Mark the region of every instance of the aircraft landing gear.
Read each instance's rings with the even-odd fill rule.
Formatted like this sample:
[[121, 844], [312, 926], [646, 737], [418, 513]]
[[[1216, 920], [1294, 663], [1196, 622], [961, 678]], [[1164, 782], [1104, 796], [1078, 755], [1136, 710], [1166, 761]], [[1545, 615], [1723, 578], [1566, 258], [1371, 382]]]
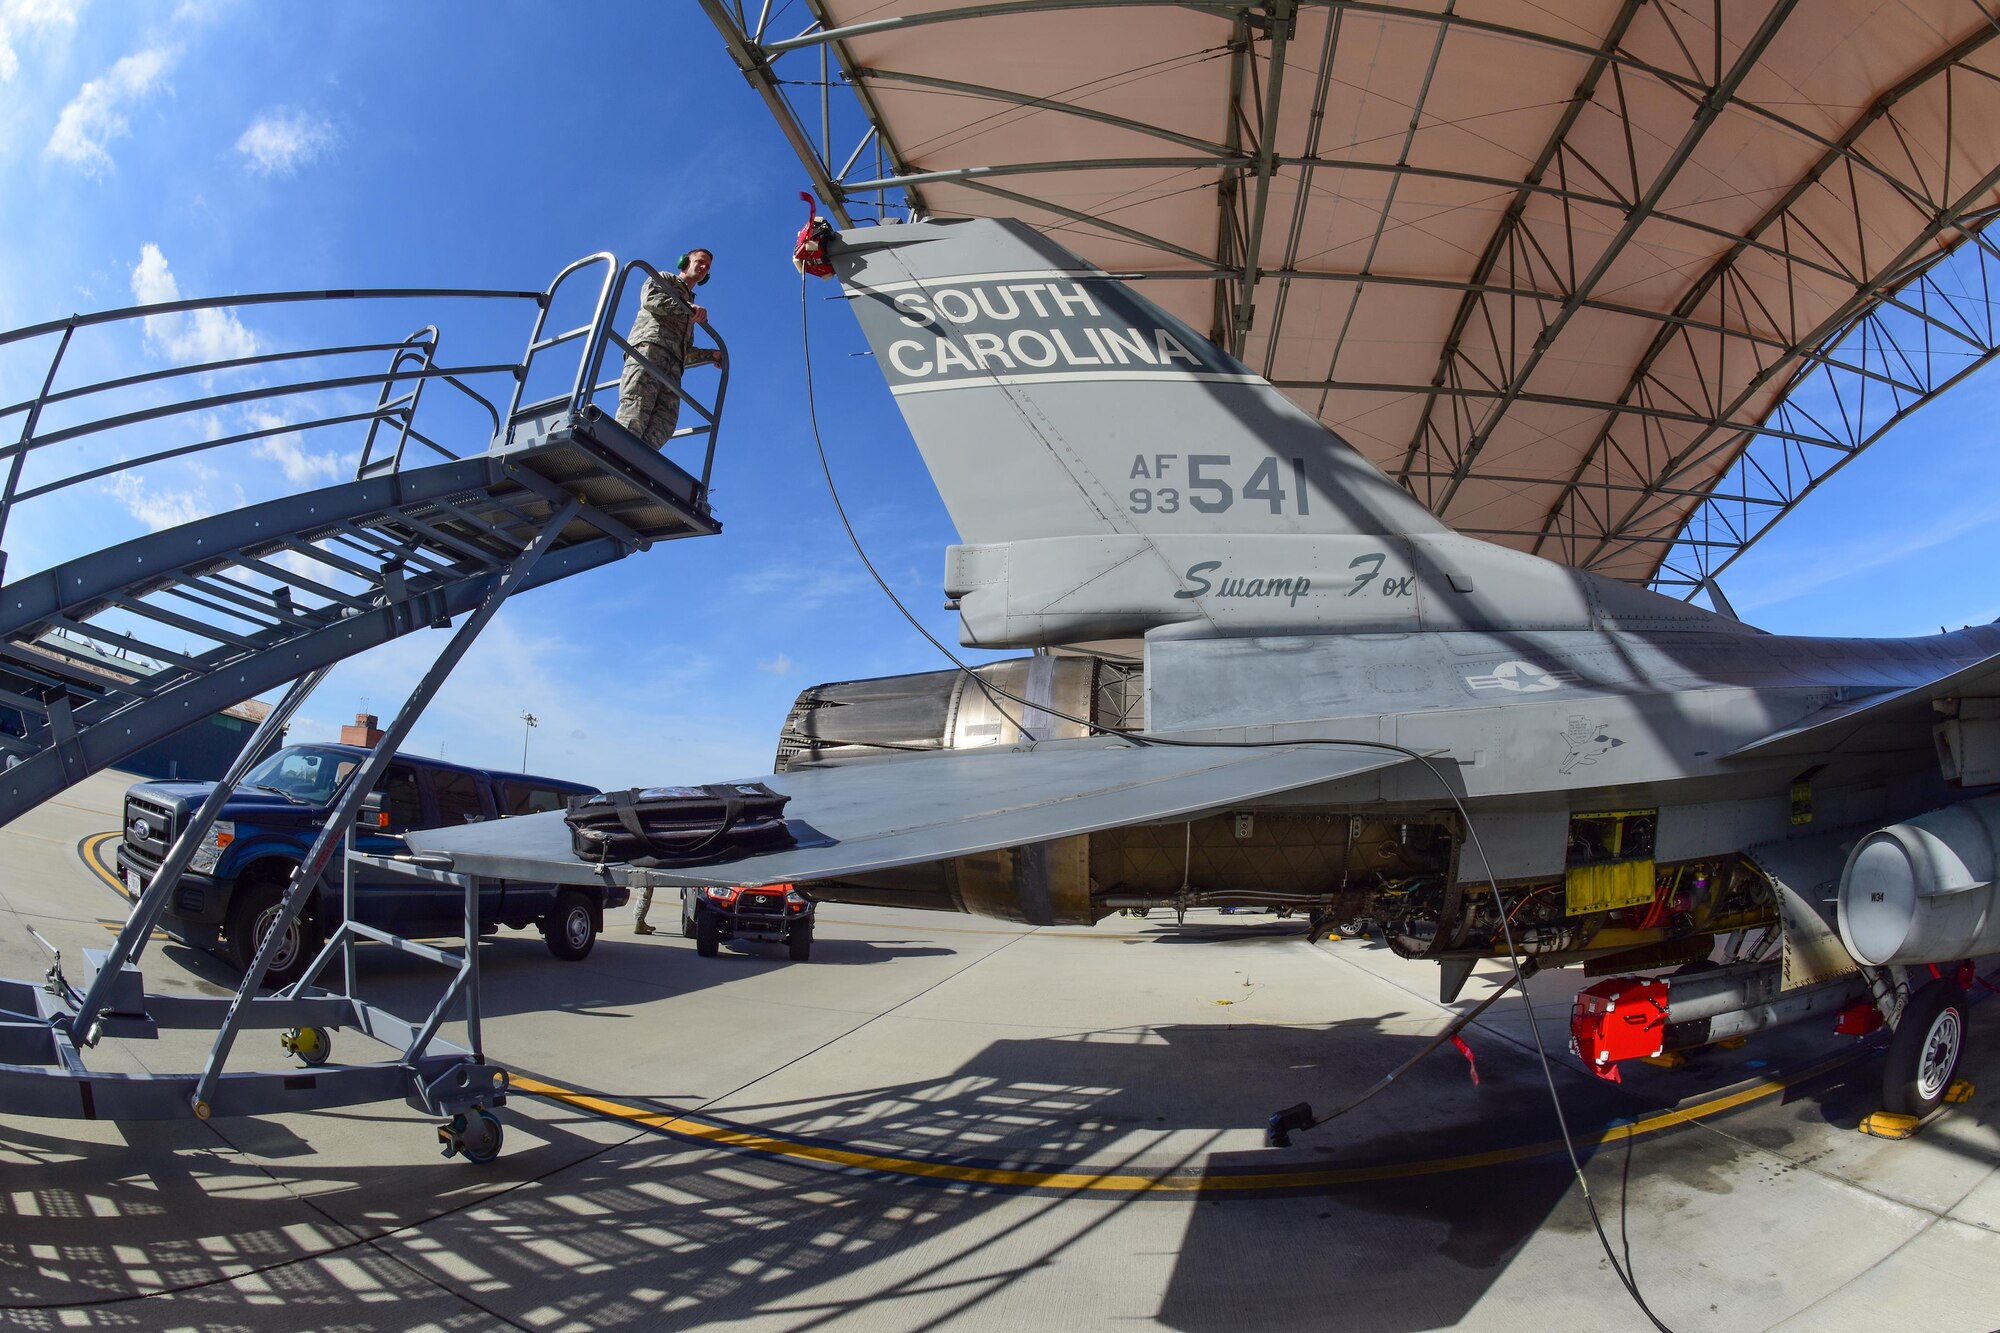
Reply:
[[490, 1163], [500, 1155], [504, 1137], [503, 1127], [495, 1113], [483, 1107], [475, 1106], [457, 1114], [437, 1128], [438, 1139], [444, 1146], [442, 1156], [448, 1158], [460, 1154], [469, 1162], [476, 1164]]
[[1885, 1064], [1883, 1080], [1884, 1110], [1921, 1119], [1943, 1103], [1952, 1085], [1965, 1045], [1967, 1009], [1966, 993], [1950, 978], [1936, 978], [1916, 992], [1898, 1021]]

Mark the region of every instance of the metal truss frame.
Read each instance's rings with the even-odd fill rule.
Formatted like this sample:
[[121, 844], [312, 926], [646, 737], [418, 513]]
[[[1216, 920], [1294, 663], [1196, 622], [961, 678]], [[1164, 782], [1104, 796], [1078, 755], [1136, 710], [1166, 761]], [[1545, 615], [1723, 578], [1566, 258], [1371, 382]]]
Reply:
[[[701, 0], [733, 58], [776, 118], [831, 214], [843, 224], [927, 209], [926, 187], [948, 182], [992, 199], [996, 213], [1029, 208], [1156, 248], [1167, 265], [1136, 280], [1210, 283], [1213, 340], [1242, 356], [1261, 306], [1269, 342], [1258, 371], [1271, 376], [1291, 290], [1308, 281], [1383, 286], [1456, 290], [1459, 308], [1431, 372], [1398, 384], [1342, 379], [1332, 372], [1354, 319], [1352, 306], [1323, 377], [1273, 381], [1306, 402], [1349, 390], [1422, 397], [1421, 420], [1388, 470], [1446, 521], [1468, 479], [1546, 490], [1556, 496], [1534, 529], [1461, 527], [1580, 567], [1605, 569], [1690, 596], [1700, 590], [1841, 465], [2000, 352], [1992, 305], [1999, 249], [1986, 236], [2000, 163], [1953, 160], [1953, 144], [1912, 146], [1897, 113], [1909, 97], [1942, 98], [1947, 118], [1971, 85], [1997, 81], [1970, 59], [2000, 37], [2000, 19], [1975, 29], [1861, 109], [1836, 137], [1815, 133], [1781, 105], [1750, 101], [1743, 85], [1786, 21], [1804, 21], [1799, 0], [1768, 0], [1755, 32], [1735, 47], [1703, 40], [1685, 11], [1656, 6], [1683, 58], [1670, 67], [1635, 55], [1624, 43], [1646, 0], [1626, 0], [1595, 44], [1384, 0], [1177, 0], [1228, 21], [1226, 135], [1212, 142], [1042, 95], [856, 63], [848, 43], [857, 37], [1016, 14], [1124, 8], [1138, 21], [1165, 0], [985, 0], [837, 26], [820, 0], [802, 0], [811, 22], [780, 36], [771, 0]], [[1585, 71], [1532, 167], [1518, 177], [1488, 177], [1412, 166], [1409, 157], [1446, 35], [1466, 29], [1585, 57]], [[890, 83], [1056, 113], [1156, 139], [1159, 155], [984, 163], [931, 171], [911, 167], [869, 92]], [[1334, 59], [1350, 15], [1431, 24], [1436, 32], [1397, 160], [1349, 159], [1318, 139]], [[1669, 207], [1674, 180], [1725, 111], [1749, 116], [1816, 146], [1819, 158], [1752, 226], [1731, 232]], [[1376, 269], [1374, 257], [1403, 177], [1485, 185], [1513, 194], [1466, 281], [1446, 281]], [[1204, 252], [1025, 191], [1054, 175], [1136, 168], [1212, 178], [1218, 216], [1214, 249]], [[1617, 396], [1563, 400], [1530, 386], [1537, 367], [1568, 321], [1587, 310], [1653, 320], [1652, 341]], [[1301, 262], [1301, 225], [1315, 172], [1389, 172], [1366, 262], [1345, 272], [1316, 271]], [[1684, 229], [1719, 257], [1690, 279], [1672, 311], [1635, 308], [1600, 288], [1642, 224]], [[1486, 447], [1515, 403], [1551, 403], [1603, 414], [1569, 476], [1511, 475]], [[1849, 213], [1858, 236], [1885, 196], [1899, 202], [1895, 251], [1852, 264], [1801, 213], [1808, 194], [1823, 218], [1830, 195]], [[1684, 99], [1688, 120], [1650, 129], [1673, 144], [1649, 171], [1631, 149], [1640, 83]], [[1617, 162], [1593, 159], [1571, 133], [1587, 106], [1621, 120], [1628, 152]], [[1806, 279], [1843, 284], [1852, 293], [1830, 316], [1804, 323], [1791, 296]], [[1303, 151], [1278, 151], [1280, 115], [1302, 98], [1311, 104]], [[1331, 12], [1316, 51], [1291, 50], [1302, 10]], [[1299, 174], [1296, 209], [1273, 208], [1271, 181], [1280, 170]], [[1612, 242], [1578, 244], [1585, 222], [1602, 234], [1606, 217], [1619, 219]]]
[[[352, 832], [410, 729], [509, 597], [669, 540], [720, 532], [707, 495], [727, 384], [726, 363], [707, 404], [675, 382], [698, 421], [660, 441], [639, 440], [603, 411], [605, 360], [630, 346], [613, 329], [627, 284], [659, 273], [603, 252], [568, 266], [544, 292], [407, 290], [284, 293], [135, 307], [0, 332], [0, 350], [41, 339], [55, 342], [39, 394], [0, 410], [24, 419], [17, 442], [0, 447], [0, 530], [18, 505], [128, 469], [321, 426], [366, 426], [355, 477], [183, 522], [30, 572], [0, 586], [0, 664], [41, 694], [0, 689], [0, 705], [21, 720], [0, 742], [7, 761], [0, 824], [198, 717], [292, 681], [216, 785], [167, 842], [109, 951], [84, 950], [92, 978], [80, 992], [56, 958], [41, 983], [0, 978], [0, 1105], [39, 1116], [124, 1120], [251, 1115], [359, 1104], [398, 1095], [426, 1114], [451, 1117], [438, 1131], [447, 1152], [486, 1162], [500, 1151], [507, 1071], [486, 1061], [479, 1024], [480, 885], [471, 876], [356, 854]], [[258, 939], [233, 997], [147, 995], [137, 961], [204, 848], [227, 802], [334, 664], [390, 639], [459, 623], [382, 735], [335, 792], [315, 839], [275, 903], [227, 915], [236, 950]], [[495, 365], [439, 366], [435, 324], [401, 340], [328, 348], [286, 349], [56, 388], [77, 330], [234, 306], [418, 296], [526, 300], [538, 307], [521, 361]], [[456, 952], [418, 943], [359, 919], [355, 862], [456, 889], [464, 947]], [[215, 439], [133, 436], [130, 430], [244, 402], [276, 403], [375, 386], [374, 410], [334, 412]], [[365, 939], [451, 969], [452, 975], [424, 1019], [406, 1019], [358, 996], [354, 945]], [[150, 1039], [171, 1028], [214, 1031], [209, 1057], [197, 1073], [92, 1071], [85, 1053], [104, 1039]], [[208, 374], [390, 352], [387, 372], [277, 381], [217, 394]], [[258, 994], [296, 921], [299, 947], [310, 942], [337, 857], [341, 859], [339, 917], [301, 976], [275, 997]], [[471, 446], [456, 450], [414, 427], [423, 387], [436, 378], [456, 387], [479, 407], [457, 424]], [[230, 1071], [227, 1062], [244, 1032], [279, 1029], [306, 1069]], [[329, 1065], [330, 1030], [352, 1028], [390, 1047], [394, 1059]], [[554, 331], [547, 323], [563, 282], [584, 274], [589, 321]], [[122, 616], [177, 631], [180, 653], [99, 621]], [[123, 648], [126, 671], [83, 671], [89, 642]], [[562, 380], [554, 395], [524, 402], [539, 357], [561, 349], [541, 367]], [[503, 373], [510, 394], [504, 410], [464, 381]], [[699, 479], [664, 454], [676, 444], [704, 449]], [[171, 389], [137, 411], [118, 395], [136, 386]], [[216, 943], [215, 927], [187, 920], [175, 932], [193, 943]], [[24, 459], [37, 452], [53, 476], [24, 484]], [[338, 962], [345, 983], [338, 993], [317, 983]], [[440, 1034], [462, 1012], [466, 1046]], [[285, 556], [303, 557], [311, 574], [286, 567]], [[144, 867], [120, 854], [129, 878]]]

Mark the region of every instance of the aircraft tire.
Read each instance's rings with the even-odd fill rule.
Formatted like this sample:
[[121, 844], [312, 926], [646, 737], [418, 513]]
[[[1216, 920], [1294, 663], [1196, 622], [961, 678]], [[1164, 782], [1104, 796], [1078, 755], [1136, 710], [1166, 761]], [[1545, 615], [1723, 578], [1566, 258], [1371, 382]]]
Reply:
[[1908, 1003], [1895, 1028], [1884, 1069], [1883, 1094], [1884, 1110], [1923, 1118], [1940, 1105], [1954, 1079], [1963, 1054], [1967, 1033], [1967, 1001], [1964, 992], [1948, 979], [1934, 979], [1916, 992]]

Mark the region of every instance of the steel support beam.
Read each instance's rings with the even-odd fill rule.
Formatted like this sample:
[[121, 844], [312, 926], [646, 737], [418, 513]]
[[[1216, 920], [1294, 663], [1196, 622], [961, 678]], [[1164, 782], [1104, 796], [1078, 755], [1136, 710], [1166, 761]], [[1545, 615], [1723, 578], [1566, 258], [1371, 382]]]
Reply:
[[[357, 771], [350, 776], [307, 855], [295, 869], [273, 925], [261, 941], [219, 1029], [207, 1063], [191, 1097], [197, 1117], [205, 1118], [208, 1104], [239, 1029], [244, 1006], [252, 1003], [289, 924], [296, 919], [307, 897], [342, 846], [364, 799], [370, 795], [422, 712], [476, 638], [511, 595], [527, 586], [535, 566], [550, 550], [582, 506], [574, 499], [553, 513], [533, 543], [510, 563], [452, 636]], [[478, 948], [477, 931], [465, 943], [469, 951]]]

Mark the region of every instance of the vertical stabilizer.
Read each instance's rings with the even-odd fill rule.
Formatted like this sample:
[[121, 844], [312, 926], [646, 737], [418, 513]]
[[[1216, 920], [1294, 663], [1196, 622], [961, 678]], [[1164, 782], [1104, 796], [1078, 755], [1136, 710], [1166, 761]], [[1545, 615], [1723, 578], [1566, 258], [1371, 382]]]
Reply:
[[967, 220], [850, 230], [832, 248], [833, 259], [881, 367], [965, 542], [979, 544], [1056, 536], [1149, 532], [1213, 532], [1395, 534], [1443, 530], [1420, 504], [1266, 381], [1124, 284], [1016, 221]]
[[963, 542], [948, 552], [943, 591], [958, 604], [966, 644], [1027, 646], [1126, 636], [1178, 624], [1195, 634], [1590, 626], [1614, 603], [1647, 620], [1686, 618], [1691, 609], [1535, 557], [1455, 534], [1356, 451], [1230, 355], [1120, 282], [1017, 221], [968, 219], [860, 229], [840, 235], [827, 251]]

